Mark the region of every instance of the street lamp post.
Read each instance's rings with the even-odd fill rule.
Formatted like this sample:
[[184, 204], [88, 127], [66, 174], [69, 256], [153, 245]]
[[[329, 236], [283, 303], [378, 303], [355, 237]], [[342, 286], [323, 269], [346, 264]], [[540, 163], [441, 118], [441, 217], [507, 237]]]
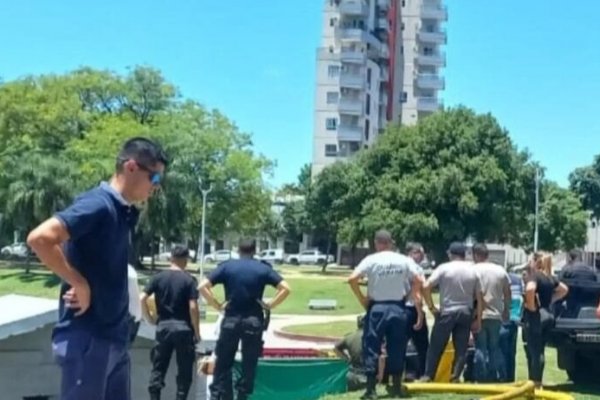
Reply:
[[592, 222], [592, 226], [594, 229], [595, 236], [593, 249], [593, 253], [592, 264], [595, 270], [596, 266], [596, 259], [598, 251], [598, 236], [599, 222], [598, 218], [595, 218]]
[[539, 168], [536, 168], [535, 183], [535, 219], [534, 242], [534, 252], [538, 252], [539, 234], [539, 183], [540, 179], [539, 172]]
[[199, 242], [197, 254], [200, 254], [200, 266], [199, 270], [200, 276], [201, 281], [203, 277], [203, 273], [205, 246], [205, 236], [206, 214], [206, 208], [207, 198], [208, 194], [212, 191], [212, 184], [209, 184], [208, 188], [204, 189], [202, 186], [202, 180], [200, 177], [198, 180], [199, 184], [199, 188], [202, 194], [202, 212], [201, 233], [201, 237]]

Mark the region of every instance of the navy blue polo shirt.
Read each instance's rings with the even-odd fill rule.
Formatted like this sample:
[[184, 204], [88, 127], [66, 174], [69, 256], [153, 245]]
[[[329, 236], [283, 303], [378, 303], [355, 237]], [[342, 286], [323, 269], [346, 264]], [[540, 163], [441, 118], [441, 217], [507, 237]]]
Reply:
[[276, 287], [283, 279], [271, 266], [250, 258], [244, 258], [237, 260], [230, 260], [222, 263], [213, 271], [209, 274], [208, 279], [213, 286], [223, 284], [225, 291], [225, 297], [228, 304], [225, 311], [225, 316], [237, 316], [262, 315], [262, 309], [257, 300], [262, 300], [265, 287], [269, 285]]
[[59, 320], [54, 333], [68, 329], [84, 329], [90, 331], [96, 336], [124, 344], [128, 342], [128, 309], [129, 305], [127, 272], [130, 232], [137, 222], [138, 211], [127, 203], [120, 194], [107, 184], [102, 185], [80, 195], [71, 206], [55, 215], [65, 226], [71, 238], [64, 244], [64, 253], [69, 263], [88, 281], [91, 291], [91, 307], [80, 317], [75, 316], [75, 311], [65, 307], [62, 295], [71, 288], [68, 284], [63, 283], [60, 290]]

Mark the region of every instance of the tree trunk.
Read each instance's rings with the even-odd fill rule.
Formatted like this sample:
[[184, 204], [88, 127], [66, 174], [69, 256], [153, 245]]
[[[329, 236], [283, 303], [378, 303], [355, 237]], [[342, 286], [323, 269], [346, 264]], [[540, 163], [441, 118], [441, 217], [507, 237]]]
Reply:
[[331, 235], [328, 235], [327, 250], [326, 249], [325, 259], [322, 265], [322, 268], [321, 273], [325, 274], [328, 263], [328, 256], [330, 252], [331, 248], [332, 240]]

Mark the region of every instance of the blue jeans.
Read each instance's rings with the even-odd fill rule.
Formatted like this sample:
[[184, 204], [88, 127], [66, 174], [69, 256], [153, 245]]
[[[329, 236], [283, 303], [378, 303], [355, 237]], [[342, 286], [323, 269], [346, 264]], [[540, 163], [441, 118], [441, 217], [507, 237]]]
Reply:
[[500, 373], [500, 382], [514, 382], [516, 377], [515, 374], [516, 358], [518, 331], [518, 325], [516, 321], [510, 321], [503, 324], [500, 330], [499, 346], [502, 354]]
[[474, 378], [476, 382], [496, 382], [500, 379], [498, 375], [500, 368], [502, 355], [500, 351], [499, 344], [500, 330], [502, 321], [493, 319], [483, 319], [480, 331], [475, 338]]
[[90, 331], [73, 329], [55, 334], [52, 344], [54, 358], [62, 370], [61, 391], [61, 400], [130, 400], [130, 361], [127, 344], [118, 344], [94, 336]]

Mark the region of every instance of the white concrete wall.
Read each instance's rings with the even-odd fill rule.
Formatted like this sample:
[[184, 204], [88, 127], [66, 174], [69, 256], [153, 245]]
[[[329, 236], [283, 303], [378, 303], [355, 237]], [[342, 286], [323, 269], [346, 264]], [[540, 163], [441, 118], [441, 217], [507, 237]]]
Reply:
[[[51, 327], [49, 326], [34, 332], [9, 338], [0, 341], [0, 400], [19, 400], [26, 396], [47, 395], [59, 396], [61, 375], [60, 370], [54, 362], [51, 349]], [[132, 367], [132, 400], [144, 400], [148, 398], [148, 385], [151, 368], [150, 357], [150, 350], [153, 345], [152, 341], [138, 337], [131, 351]], [[175, 397], [175, 387], [176, 365], [173, 358], [166, 380], [166, 387], [163, 391], [163, 398], [170, 399]], [[196, 394], [192, 392], [189, 398], [194, 399]]]

